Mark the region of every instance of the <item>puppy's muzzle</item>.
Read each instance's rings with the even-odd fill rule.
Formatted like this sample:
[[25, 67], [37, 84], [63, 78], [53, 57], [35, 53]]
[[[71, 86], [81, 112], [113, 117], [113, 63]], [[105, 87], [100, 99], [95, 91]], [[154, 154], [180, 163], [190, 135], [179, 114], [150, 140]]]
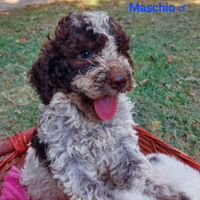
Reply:
[[126, 80], [127, 82], [127, 77], [123, 74], [119, 74], [115, 75], [112, 75], [110, 78], [110, 84], [111, 88], [115, 89], [119, 89], [125, 86]]

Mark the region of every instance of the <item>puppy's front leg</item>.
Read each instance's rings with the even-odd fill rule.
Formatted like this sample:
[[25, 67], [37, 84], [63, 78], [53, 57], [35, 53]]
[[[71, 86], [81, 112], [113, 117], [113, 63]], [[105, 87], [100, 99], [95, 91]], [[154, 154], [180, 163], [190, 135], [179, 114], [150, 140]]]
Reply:
[[73, 158], [65, 160], [65, 164], [63, 167], [59, 166], [56, 166], [56, 163], [51, 165], [53, 176], [54, 179], [58, 180], [58, 185], [60, 185], [61, 186], [63, 191], [69, 196], [71, 196], [71, 200], [111, 200], [110, 194], [109, 193], [107, 189], [103, 184], [103, 183], [98, 180], [97, 177], [96, 171], [92, 169], [88, 170], [84, 165], [84, 163], [78, 163]]
[[114, 151], [114, 155], [110, 166], [110, 174], [111, 178], [117, 187], [121, 189], [128, 189], [132, 187], [134, 184], [134, 187], [139, 187], [138, 183], [139, 183], [143, 184], [146, 178], [145, 174], [151, 170], [151, 165], [145, 156], [140, 152], [139, 147], [132, 138], [125, 138], [120, 141], [120, 142], [116, 147]]

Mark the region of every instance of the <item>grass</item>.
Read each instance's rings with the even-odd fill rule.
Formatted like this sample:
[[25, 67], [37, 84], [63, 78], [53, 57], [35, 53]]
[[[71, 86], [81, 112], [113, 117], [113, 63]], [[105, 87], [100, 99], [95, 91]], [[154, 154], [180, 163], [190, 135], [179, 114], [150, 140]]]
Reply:
[[[32, 64], [37, 58], [41, 45], [46, 38], [47, 33], [53, 33], [56, 23], [64, 14], [74, 10], [80, 12], [83, 8], [87, 8], [91, 10], [107, 10], [114, 19], [119, 21], [131, 38], [130, 47], [130, 54], [134, 62], [135, 78], [138, 85], [136, 89], [129, 95], [135, 104], [135, 109], [134, 120], [143, 127], [158, 136], [171, 145], [185, 152], [200, 161], [200, 147], [199, 143], [200, 139], [200, 5], [196, 4], [188, 3], [184, 12], [179, 12], [177, 8], [175, 12], [161, 13], [149, 12], [143, 12], [129, 13], [129, 1], [112, 1], [108, 2], [102, 2], [95, 6], [85, 6], [76, 2], [70, 3], [64, 2], [12, 10], [6, 15], [0, 14], [0, 122], [0, 138], [11, 135], [16, 131], [20, 131], [36, 125], [39, 112], [38, 107], [40, 100], [28, 83], [27, 74]], [[156, 4], [155, 1], [148, 1], [148, 4]], [[142, 4], [147, 4], [147, 1], [143, 1]], [[136, 1], [130, 1], [135, 5]]]

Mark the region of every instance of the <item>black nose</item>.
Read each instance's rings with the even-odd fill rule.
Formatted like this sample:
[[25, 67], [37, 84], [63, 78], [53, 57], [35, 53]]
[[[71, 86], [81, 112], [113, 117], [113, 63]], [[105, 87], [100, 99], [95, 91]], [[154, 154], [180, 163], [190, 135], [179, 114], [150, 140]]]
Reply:
[[113, 89], [117, 89], [124, 85], [124, 83], [125, 83], [127, 79], [125, 75], [113, 75], [110, 79], [110, 84]]

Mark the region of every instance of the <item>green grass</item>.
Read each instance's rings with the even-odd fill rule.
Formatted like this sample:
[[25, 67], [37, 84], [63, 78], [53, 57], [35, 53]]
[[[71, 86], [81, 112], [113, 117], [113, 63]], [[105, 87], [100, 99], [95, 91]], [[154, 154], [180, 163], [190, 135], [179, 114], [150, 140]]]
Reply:
[[[130, 47], [130, 54], [134, 62], [135, 79], [138, 85], [136, 89], [129, 95], [135, 104], [135, 109], [134, 120], [143, 127], [158, 136], [171, 145], [185, 152], [200, 161], [200, 147], [199, 143], [200, 137], [200, 4], [188, 4], [184, 12], [162, 13], [147, 12], [139, 13], [130, 13], [128, 1], [100, 3], [96, 6], [88, 7], [91, 10], [107, 10], [114, 19], [119, 21], [131, 38]], [[64, 2], [37, 7], [32, 7], [28, 9], [18, 9], [11, 11], [9, 15], [0, 15], [0, 86], [1, 90], [0, 95], [0, 136], [4, 137], [8, 135], [12, 135], [14, 131], [21, 131], [37, 124], [38, 108], [40, 101], [34, 91], [28, 83], [27, 73], [33, 63], [37, 58], [41, 45], [46, 38], [47, 33], [53, 33], [56, 23], [63, 14], [68, 13], [73, 10], [81, 11], [81, 6], [77, 2], [71, 4]], [[141, 86], [138, 82], [148, 79], [145, 85]], [[155, 3], [148, 0], [148, 4]], [[130, 1], [135, 4], [137, 1]]]

